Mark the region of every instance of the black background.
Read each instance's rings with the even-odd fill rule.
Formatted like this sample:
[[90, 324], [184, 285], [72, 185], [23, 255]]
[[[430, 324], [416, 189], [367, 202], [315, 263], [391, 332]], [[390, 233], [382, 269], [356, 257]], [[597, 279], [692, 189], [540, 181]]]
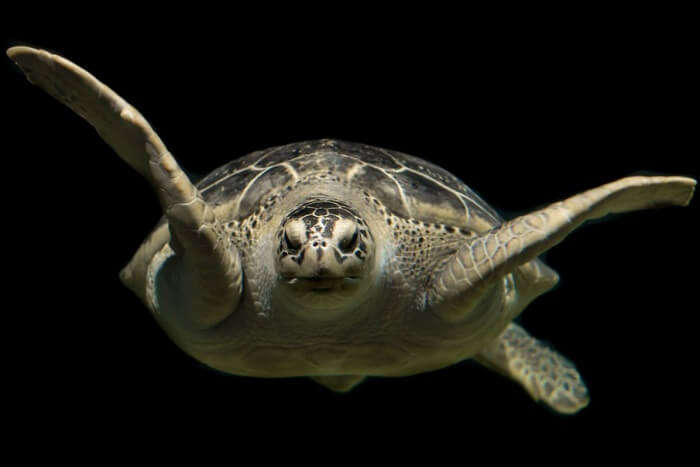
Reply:
[[[6, 60], [0, 67], [3, 83], [5, 204], [6, 292], [14, 301], [5, 312], [6, 384], [26, 426], [70, 419], [96, 433], [125, 420], [131, 430], [165, 425], [187, 434], [223, 426], [232, 438], [244, 433], [272, 440], [298, 434], [312, 445], [322, 434], [353, 446], [385, 443], [387, 434], [402, 435], [404, 451], [412, 439], [460, 446], [474, 429], [508, 441], [531, 437], [544, 445], [554, 439], [627, 450], [622, 434], [638, 443], [664, 433], [680, 442], [684, 433], [676, 421], [695, 416], [692, 376], [697, 354], [690, 331], [696, 309], [697, 206], [633, 213], [586, 225], [545, 256], [548, 263], [562, 275], [559, 288], [535, 301], [522, 316], [521, 324], [574, 361], [590, 388], [592, 404], [575, 417], [560, 416], [533, 402], [517, 385], [469, 361], [427, 374], [397, 379], [371, 378], [346, 396], [332, 393], [306, 379], [266, 380], [222, 375], [191, 360], [168, 340], [135, 296], [120, 285], [117, 275], [160, 216], [158, 204], [144, 181], [112, 153], [87, 123], [34, 87]], [[474, 30], [478, 20], [445, 22], [447, 17], [392, 23], [396, 30], [359, 19], [354, 23], [279, 24], [243, 17], [210, 27], [209, 22], [108, 26], [8, 30], [3, 46], [27, 44], [55, 51], [87, 69], [142, 111], [188, 173], [201, 175], [250, 151], [287, 142], [329, 137], [387, 147], [431, 160], [456, 174], [503, 213], [512, 216], [635, 172], [700, 176], [697, 145], [697, 98], [690, 94], [689, 32], [677, 18], [628, 16], [626, 12], [609, 21], [607, 14], [591, 15], [591, 21], [526, 23], [513, 30], [493, 18], [488, 28]]]

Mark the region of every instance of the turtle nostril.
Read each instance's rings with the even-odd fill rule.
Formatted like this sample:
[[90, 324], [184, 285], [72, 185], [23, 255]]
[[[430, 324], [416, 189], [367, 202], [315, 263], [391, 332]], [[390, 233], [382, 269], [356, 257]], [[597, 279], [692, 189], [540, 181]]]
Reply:
[[356, 228], [351, 236], [347, 236], [341, 240], [338, 246], [343, 253], [350, 253], [356, 248], [359, 234], [358, 233], [358, 229]]

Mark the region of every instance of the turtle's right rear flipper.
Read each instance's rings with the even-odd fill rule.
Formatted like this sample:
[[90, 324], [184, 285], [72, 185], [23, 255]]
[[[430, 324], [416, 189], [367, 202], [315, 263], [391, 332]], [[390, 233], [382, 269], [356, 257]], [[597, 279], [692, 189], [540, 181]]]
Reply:
[[68, 60], [45, 51], [23, 46], [9, 48], [7, 54], [23, 71], [29, 80], [66, 105], [90, 123], [119, 156], [148, 180], [154, 189], [169, 222], [172, 247], [180, 257], [189, 297], [194, 301], [189, 319], [197, 326], [208, 326], [218, 323], [235, 309], [241, 294], [241, 270], [238, 254], [213, 210], [204, 200], [155, 132], [140, 113], [112, 90], [86, 71]]

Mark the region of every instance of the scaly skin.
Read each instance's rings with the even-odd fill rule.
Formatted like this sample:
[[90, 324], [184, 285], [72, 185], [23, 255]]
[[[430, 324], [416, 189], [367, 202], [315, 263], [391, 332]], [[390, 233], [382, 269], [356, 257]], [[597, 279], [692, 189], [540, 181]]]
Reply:
[[581, 377], [566, 359], [539, 342], [510, 321], [531, 301], [556, 283], [557, 275], [536, 258], [590, 218], [662, 205], [686, 205], [692, 196], [696, 181], [682, 177], [631, 177], [598, 187], [527, 215], [506, 222], [462, 182], [440, 168], [418, 158], [365, 145], [329, 140], [296, 143], [250, 154], [217, 169], [196, 188], [140, 113], [82, 68], [56, 55], [22, 46], [7, 51], [31, 81], [90, 122], [106, 142], [154, 187], [165, 216], [122, 273], [122, 280], [152, 310], [160, 325], [182, 349], [209, 366], [236, 374], [267, 377], [308, 376], [336, 391], [348, 391], [367, 375], [400, 376], [436, 369], [472, 357], [521, 383], [534, 398], [565, 414], [580, 410], [589, 401]]
[[8, 55], [25, 73], [29, 81], [38, 86], [74, 111], [90, 123], [119, 156], [148, 180], [157, 194], [177, 241], [172, 243], [173, 249], [182, 253], [181, 272], [173, 280], [178, 280], [182, 293], [181, 300], [191, 304], [186, 307], [180, 307], [183, 324], [199, 328], [212, 326], [220, 322], [234, 311], [240, 297], [241, 270], [237, 252], [231, 245], [212, 209], [205, 203], [186, 175], [180, 168], [161, 140], [141, 114], [113, 91], [90, 74], [66, 59], [48, 52], [21, 46], [8, 49]]
[[617, 213], [669, 205], [685, 206], [691, 201], [696, 183], [694, 179], [683, 177], [628, 177], [587, 191], [542, 209], [506, 222], [483, 235], [466, 242], [435, 279], [430, 290], [430, 299], [439, 314], [449, 321], [459, 321], [467, 316], [485, 291], [502, 277], [521, 265], [530, 261], [560, 242], [570, 233], [586, 221], [612, 213]]

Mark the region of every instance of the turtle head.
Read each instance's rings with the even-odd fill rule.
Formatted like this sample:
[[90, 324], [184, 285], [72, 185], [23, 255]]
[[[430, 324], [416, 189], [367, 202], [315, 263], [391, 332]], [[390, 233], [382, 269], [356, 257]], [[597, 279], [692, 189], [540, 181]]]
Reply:
[[374, 257], [374, 243], [373, 238], [365, 222], [356, 211], [346, 204], [336, 201], [314, 199], [301, 204], [284, 219], [278, 233], [277, 267], [282, 280], [296, 291], [306, 294], [310, 293], [325, 294], [332, 292], [350, 293], [370, 275], [372, 261]]

